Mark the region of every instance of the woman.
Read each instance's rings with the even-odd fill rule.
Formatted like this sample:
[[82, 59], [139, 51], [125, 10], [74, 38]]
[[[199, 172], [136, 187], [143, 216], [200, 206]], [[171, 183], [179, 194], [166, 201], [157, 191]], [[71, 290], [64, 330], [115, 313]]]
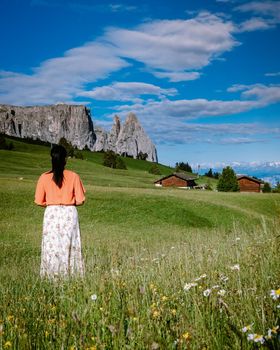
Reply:
[[71, 275], [75, 274], [84, 275], [84, 269], [81, 251], [81, 243], [78, 216], [76, 206], [84, 204], [85, 198], [85, 190], [79, 176], [75, 173], [65, 169], [67, 153], [63, 146], [58, 145], [53, 147], [51, 151], [52, 170], [42, 174], [39, 179], [37, 184], [35, 196], [35, 203], [46, 208], [44, 213], [42, 247], [40, 276], [45, 277], [51, 277]]

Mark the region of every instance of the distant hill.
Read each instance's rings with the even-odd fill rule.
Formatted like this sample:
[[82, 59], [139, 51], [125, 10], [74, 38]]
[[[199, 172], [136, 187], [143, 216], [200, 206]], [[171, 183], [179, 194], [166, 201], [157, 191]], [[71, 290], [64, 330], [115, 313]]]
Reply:
[[[78, 172], [83, 177], [89, 180], [91, 184], [103, 186], [132, 187], [153, 187], [153, 182], [161, 176], [150, 174], [149, 171], [153, 163], [148, 161], [134, 159], [130, 157], [121, 157], [127, 166], [127, 170], [111, 169], [102, 165], [103, 161], [103, 152], [93, 152], [82, 150], [84, 160], [72, 159], [68, 159], [67, 168]], [[28, 140], [13, 138], [5, 136], [6, 140], [13, 143], [14, 149], [10, 151], [0, 150], [0, 177], [22, 177], [28, 179], [35, 179], [41, 173], [50, 169], [50, 146], [30, 143]], [[174, 169], [158, 163], [158, 166], [162, 175], [167, 175], [173, 172]]]

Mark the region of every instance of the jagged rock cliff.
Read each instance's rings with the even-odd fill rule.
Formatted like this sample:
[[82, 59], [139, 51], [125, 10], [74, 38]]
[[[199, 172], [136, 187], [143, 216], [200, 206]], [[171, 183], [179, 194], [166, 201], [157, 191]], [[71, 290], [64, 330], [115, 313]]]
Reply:
[[157, 163], [157, 152], [155, 147], [149, 138], [133, 113], [129, 114], [124, 124], [122, 126], [118, 116], [115, 116], [114, 123], [110, 132], [107, 132], [101, 128], [97, 127], [94, 128], [90, 113], [86, 107], [79, 105], [74, 105], [58, 104], [60, 105], [44, 106], [21, 107], [6, 105], [0, 105], [0, 133], [4, 133], [11, 136], [26, 138], [38, 139], [52, 143], [58, 143], [61, 137], [66, 138], [71, 144], [79, 149], [83, 149], [87, 146], [91, 151], [104, 151], [111, 150], [118, 154], [137, 158], [140, 152], [148, 155], [146, 159]]
[[154, 161], [152, 162], [157, 162], [157, 153], [156, 149], [154, 145], [143, 129], [138, 120], [135, 114], [131, 113], [130, 112], [123, 126], [121, 127], [116, 144], [116, 152], [119, 154], [125, 154], [130, 155], [136, 158], [139, 153], [141, 152], [148, 155], [147, 160]]
[[79, 149], [87, 147], [92, 150], [96, 141], [96, 136], [94, 132], [93, 125], [89, 110], [85, 107], [80, 105], [71, 105], [59, 104], [61, 105], [43, 106], [21, 107], [5, 105], [0, 105], [0, 132], [12, 136], [27, 138], [38, 139], [52, 143], [58, 143], [61, 137], [66, 138], [71, 144]]
[[126, 120], [122, 126], [118, 116], [115, 116], [114, 123], [110, 132], [108, 133], [100, 128], [95, 128], [97, 138], [96, 142], [94, 146], [94, 150], [96, 151], [105, 150], [103, 151], [111, 150], [118, 154], [126, 156], [130, 156], [136, 159], [141, 151], [143, 154], [147, 153], [147, 160], [151, 161], [156, 162], [158, 161], [156, 148], [140, 124], [135, 114], [129, 113]]

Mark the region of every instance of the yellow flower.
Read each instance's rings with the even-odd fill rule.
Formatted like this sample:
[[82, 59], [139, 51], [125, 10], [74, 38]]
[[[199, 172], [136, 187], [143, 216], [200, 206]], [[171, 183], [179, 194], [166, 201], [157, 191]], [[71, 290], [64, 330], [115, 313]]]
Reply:
[[158, 318], [160, 315], [160, 311], [156, 310], [154, 310], [152, 314], [153, 318]]
[[133, 321], [137, 321], [137, 317], [133, 317], [132, 319]]
[[47, 331], [45, 331], [45, 337], [48, 337], [49, 336], [49, 332]]
[[6, 341], [4, 345], [4, 348], [7, 349], [12, 347], [12, 343], [10, 341]]
[[167, 301], [168, 299], [168, 297], [166, 296], [162, 296], [161, 299], [163, 302]]
[[276, 300], [280, 297], [280, 288], [276, 290], [271, 290], [271, 293], [270, 294], [273, 299]]
[[7, 320], [10, 322], [14, 320], [14, 316], [13, 315], [9, 315], [8, 317], [7, 315]]
[[74, 345], [70, 347], [69, 350], [76, 350], [76, 347]]
[[176, 309], [172, 309], [171, 311], [172, 315], [174, 315], [175, 316], [177, 312]]
[[187, 332], [183, 334], [182, 337], [184, 340], [190, 340], [191, 338], [191, 336], [189, 332]]
[[156, 307], [156, 303], [153, 303], [151, 306], [152, 309]]
[[54, 324], [56, 320], [54, 318], [52, 319], [48, 319], [48, 322], [47, 320], [48, 324]]
[[252, 328], [253, 324], [250, 324], [242, 328], [242, 332], [245, 333], [252, 330]]

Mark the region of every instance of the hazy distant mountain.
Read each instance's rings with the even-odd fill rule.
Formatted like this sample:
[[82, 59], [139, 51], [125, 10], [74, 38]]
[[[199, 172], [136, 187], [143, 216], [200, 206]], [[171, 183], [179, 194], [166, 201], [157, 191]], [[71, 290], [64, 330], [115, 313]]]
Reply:
[[[280, 179], [280, 161], [272, 161], [268, 162], [242, 162], [220, 163], [206, 163], [200, 164], [200, 169], [199, 174], [203, 174], [211, 168], [215, 171], [221, 171], [226, 166], [231, 166], [237, 174], [244, 174], [257, 177], [267, 182], [271, 183], [272, 186], [275, 186]], [[198, 169], [198, 165], [193, 165], [194, 169]]]

